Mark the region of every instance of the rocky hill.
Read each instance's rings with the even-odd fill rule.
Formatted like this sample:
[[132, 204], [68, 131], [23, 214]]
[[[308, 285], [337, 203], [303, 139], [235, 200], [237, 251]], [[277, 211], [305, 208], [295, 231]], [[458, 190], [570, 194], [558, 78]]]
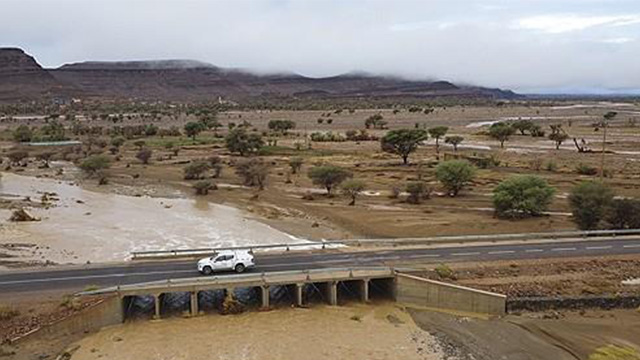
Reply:
[[66, 86], [38, 64], [33, 57], [29, 56], [23, 50], [16, 48], [0, 48], [0, 101], [5, 102], [15, 102], [27, 100], [34, 100], [54, 97], [55, 96], [68, 96], [73, 92], [72, 87]]
[[511, 98], [518, 97], [514, 92], [487, 88], [458, 86], [445, 81], [415, 81], [363, 74], [352, 74], [323, 78], [312, 78], [294, 74], [257, 75], [248, 71], [219, 68], [211, 64], [190, 60], [138, 61], [126, 62], [88, 62], [68, 64], [55, 69], [44, 69], [37, 64], [34, 59], [20, 49], [0, 49], [0, 101], [32, 100], [65, 97], [181, 101], [206, 101], [220, 98], [240, 102], [256, 98], [263, 99], [289, 97], [351, 98], [356, 97], [422, 97], [445, 96], [468, 97]]

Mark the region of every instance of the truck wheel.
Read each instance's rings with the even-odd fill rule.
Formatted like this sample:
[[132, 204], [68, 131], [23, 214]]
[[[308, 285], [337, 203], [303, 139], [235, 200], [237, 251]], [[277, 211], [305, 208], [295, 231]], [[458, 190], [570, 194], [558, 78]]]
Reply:
[[242, 264], [237, 264], [235, 267], [235, 271], [238, 273], [242, 273], [245, 269], [245, 266]]
[[212, 268], [209, 266], [205, 266], [202, 271], [204, 275], [208, 275], [212, 274]]

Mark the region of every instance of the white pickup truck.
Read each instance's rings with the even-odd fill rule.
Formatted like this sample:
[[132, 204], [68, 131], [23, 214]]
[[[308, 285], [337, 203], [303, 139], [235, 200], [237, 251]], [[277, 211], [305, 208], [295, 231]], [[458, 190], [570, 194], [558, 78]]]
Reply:
[[199, 272], [205, 275], [209, 275], [214, 272], [223, 271], [234, 271], [238, 273], [241, 273], [247, 269], [255, 267], [254, 257], [252, 252], [248, 250], [230, 250], [226, 251], [221, 251], [215, 254], [214, 256], [200, 259], [197, 264], [197, 268]]

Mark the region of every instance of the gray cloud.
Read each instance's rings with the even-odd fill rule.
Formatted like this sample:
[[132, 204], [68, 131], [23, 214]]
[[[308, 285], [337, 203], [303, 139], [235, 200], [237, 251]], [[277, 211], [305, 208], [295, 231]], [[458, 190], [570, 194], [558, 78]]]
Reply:
[[0, 24], [0, 46], [19, 46], [35, 56], [45, 66], [57, 66], [72, 61], [186, 58], [206, 61], [221, 66], [250, 68], [260, 71], [292, 71], [311, 76], [326, 76], [352, 71], [363, 71], [412, 77], [445, 79], [473, 84], [510, 88], [525, 92], [548, 91], [639, 91], [640, 81], [637, 60], [640, 54], [640, 7], [636, 0], [428, 0], [420, 1], [398, 0], [181, 0], [2, 0], [3, 20]]

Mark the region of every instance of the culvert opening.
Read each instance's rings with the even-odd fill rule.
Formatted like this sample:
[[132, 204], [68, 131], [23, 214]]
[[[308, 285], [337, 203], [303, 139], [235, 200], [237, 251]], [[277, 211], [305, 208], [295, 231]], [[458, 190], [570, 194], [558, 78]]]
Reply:
[[269, 291], [270, 301], [271, 307], [286, 307], [295, 304], [295, 297], [296, 285], [283, 285], [281, 286], [270, 286]]
[[391, 279], [374, 279], [370, 280], [369, 285], [369, 297], [370, 301], [387, 301], [394, 300], [394, 279], [390, 278]]
[[338, 282], [337, 286], [338, 296], [338, 304], [346, 304], [361, 301], [361, 294], [362, 280], [350, 280]]
[[306, 305], [323, 304], [327, 304], [328, 300], [327, 294], [328, 294], [328, 283], [308, 283], [303, 286], [303, 303]]
[[215, 290], [205, 290], [198, 292], [198, 306], [199, 310], [205, 313], [216, 313], [221, 307], [225, 297], [225, 290], [221, 289]]
[[125, 296], [122, 300], [123, 304], [123, 308], [125, 320], [148, 319], [154, 318], [155, 310], [155, 297], [150, 295], [145, 296]]
[[190, 312], [190, 292], [169, 292], [163, 294], [159, 297], [161, 302], [161, 316], [179, 316], [191, 313]]

